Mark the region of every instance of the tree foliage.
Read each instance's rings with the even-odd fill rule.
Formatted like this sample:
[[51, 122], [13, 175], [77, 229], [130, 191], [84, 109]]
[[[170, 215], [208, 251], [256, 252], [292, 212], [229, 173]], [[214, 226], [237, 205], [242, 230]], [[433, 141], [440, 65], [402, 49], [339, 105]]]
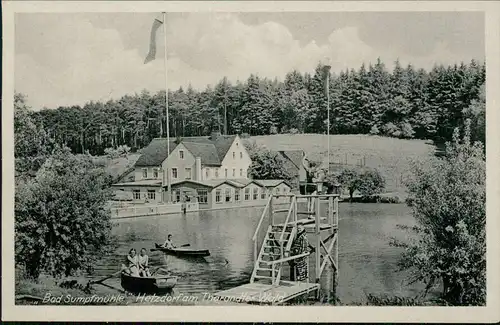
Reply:
[[355, 192], [358, 191], [362, 197], [367, 197], [372, 195], [381, 193], [385, 188], [385, 179], [378, 170], [365, 168], [362, 169], [358, 168], [345, 168], [338, 172], [332, 173], [326, 176], [326, 180], [331, 183], [338, 183], [341, 187], [349, 192], [351, 201]]
[[16, 264], [24, 266], [28, 275], [36, 279], [42, 271], [53, 276], [67, 276], [80, 269], [88, 269], [99, 256], [110, 239], [110, 214], [104, 208], [106, 202], [109, 198], [110, 193], [106, 186], [106, 179], [102, 170], [94, 168], [90, 157], [82, 156], [76, 157], [67, 149], [57, 149], [38, 171], [35, 178], [18, 187], [15, 194], [15, 248]]
[[268, 150], [267, 148], [258, 145], [253, 142], [246, 143], [246, 147], [252, 160], [252, 163], [248, 171], [249, 177], [256, 179], [278, 179], [291, 180], [292, 177], [285, 167], [285, 161], [276, 152]]
[[[449, 66], [437, 66], [430, 70], [416, 69], [411, 65], [404, 67], [397, 61], [390, 72], [385, 63], [378, 59], [375, 63], [330, 75], [330, 133], [351, 134], [379, 134], [393, 137], [441, 140], [451, 140], [453, 128], [463, 126], [464, 120], [476, 109], [468, 110], [475, 103], [481, 103], [480, 90], [485, 81], [485, 66], [472, 61], [468, 64]], [[286, 74], [283, 81], [267, 79], [252, 74], [245, 81], [232, 83], [225, 77], [213, 87], [198, 91], [190, 87], [168, 91], [170, 137], [208, 135], [213, 131], [232, 134], [264, 135], [274, 133], [327, 133], [327, 109], [323, 78], [322, 65], [318, 64], [313, 74], [292, 71]], [[69, 106], [41, 110], [31, 114], [35, 124], [44, 126], [50, 138], [60, 145], [70, 147], [73, 153], [84, 153], [87, 149], [92, 154], [103, 154], [105, 149], [126, 145], [134, 150], [145, 147], [154, 137], [166, 137], [165, 90], [152, 94], [145, 90], [138, 94], [131, 94], [106, 102], [90, 102], [82, 106]], [[485, 127], [479, 122], [478, 132]]]
[[435, 158], [425, 163], [415, 163], [412, 178], [408, 181], [409, 197], [408, 201], [418, 225], [410, 229], [418, 235], [408, 243], [400, 243], [405, 249], [401, 262], [401, 267], [410, 270], [413, 281], [423, 281], [426, 285], [426, 291], [441, 283], [443, 299], [454, 305], [484, 305], [486, 300], [486, 261], [485, 224], [486, 218], [485, 207], [486, 191], [485, 187], [486, 175], [486, 164], [482, 144], [471, 141], [470, 120], [466, 124], [462, 140], [457, 129], [455, 129], [452, 142], [448, 143], [445, 156], [441, 158]]

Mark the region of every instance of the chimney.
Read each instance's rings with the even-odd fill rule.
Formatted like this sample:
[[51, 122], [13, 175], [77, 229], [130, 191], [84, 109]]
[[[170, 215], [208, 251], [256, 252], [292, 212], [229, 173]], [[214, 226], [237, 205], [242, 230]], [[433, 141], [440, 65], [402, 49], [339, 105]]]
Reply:
[[195, 169], [196, 173], [195, 178], [197, 181], [201, 181], [202, 179], [202, 172], [201, 163], [201, 159], [200, 157], [196, 157], [195, 160]]
[[216, 141], [218, 137], [222, 136], [221, 135], [221, 133], [219, 132], [213, 131], [211, 134], [210, 140], [212, 141]]

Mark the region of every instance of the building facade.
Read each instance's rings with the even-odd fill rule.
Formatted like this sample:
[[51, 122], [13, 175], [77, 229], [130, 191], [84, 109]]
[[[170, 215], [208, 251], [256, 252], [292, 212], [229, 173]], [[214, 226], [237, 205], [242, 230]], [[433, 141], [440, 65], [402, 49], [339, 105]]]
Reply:
[[251, 159], [242, 141], [238, 135], [222, 135], [214, 133], [209, 137], [188, 137], [169, 141], [169, 152], [167, 152], [167, 139], [163, 138], [153, 139], [151, 143], [143, 149], [141, 155], [135, 164], [135, 168], [120, 182], [113, 185], [115, 192], [122, 194], [127, 191], [131, 193], [133, 202], [159, 202], [166, 201], [166, 193], [167, 177], [170, 177], [170, 183], [174, 184], [184, 181], [215, 181], [235, 179], [248, 179], [248, 170], [251, 164]]

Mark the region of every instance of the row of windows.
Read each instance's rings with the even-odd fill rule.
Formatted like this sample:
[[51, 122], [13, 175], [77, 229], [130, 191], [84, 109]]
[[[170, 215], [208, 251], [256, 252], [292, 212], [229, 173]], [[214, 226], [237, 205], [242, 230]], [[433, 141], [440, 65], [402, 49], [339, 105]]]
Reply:
[[[154, 190], [147, 190], [147, 196], [146, 196], [148, 200], [155, 200], [156, 198], [156, 191]], [[136, 200], [140, 200], [141, 198], [141, 191], [139, 190], [133, 190], [133, 199]]]
[[[244, 188], [244, 200], [246, 201], [251, 200], [266, 199], [267, 195], [265, 190], [260, 191], [259, 187], [252, 190], [249, 188]], [[231, 202], [233, 199], [233, 189], [227, 188], [224, 192], [224, 197], [221, 189], [216, 189], [216, 203], [221, 203], [223, 198], [224, 198], [224, 202]], [[196, 189], [199, 204], [200, 203], [208, 203], [208, 189]], [[174, 197], [176, 202], [180, 202], [182, 198], [181, 195], [187, 197], [189, 192], [185, 191], [182, 194], [180, 190], [174, 190]], [[146, 196], [148, 200], [156, 200], [156, 190], [147, 190], [147, 196]], [[141, 200], [141, 190], [133, 190], [133, 200]], [[240, 201], [241, 195], [242, 190], [236, 189], [234, 191], [234, 201]], [[279, 194], [280, 190], [277, 186], [274, 190], [275, 194]], [[288, 188], [284, 188], [282, 193], [286, 194], [289, 190]]]
[[[185, 156], [184, 154], [184, 150], [179, 150], [179, 158], [183, 160]], [[233, 159], [236, 159], [236, 152], [234, 151], [233, 150], [232, 155]], [[242, 159], [243, 159], [243, 153], [241, 152], [239, 152], [239, 158]], [[238, 147], [238, 144], [237, 145]]]
[[[185, 179], [190, 180], [192, 177], [192, 168], [185, 168]], [[178, 176], [178, 168], [172, 168], [172, 178], [177, 180]], [[211, 179], [211, 168], [205, 168], [205, 173], [206, 179]], [[239, 169], [239, 177], [247, 178], [246, 170], [242, 169]], [[159, 175], [159, 171], [156, 167], [153, 170], [153, 178], [158, 180]], [[149, 169], [145, 168], [142, 170], [143, 174], [143, 178], [146, 179], [148, 178], [148, 170]], [[219, 178], [219, 169], [215, 168], [214, 171], [214, 175], [216, 179]], [[232, 177], [237, 177], [237, 172], [234, 167], [232, 170]], [[224, 177], [228, 179], [228, 170], [229, 169], [225, 168], [224, 173]]]
[[[262, 199], [266, 199], [268, 193], [264, 190], [261, 191], [259, 188], [252, 188], [252, 192], [250, 188], [245, 188], [243, 194], [242, 190], [236, 189], [234, 191], [234, 201], [236, 202], [240, 201], [242, 193], [245, 201]], [[216, 189], [215, 199], [216, 203], [227, 202], [232, 202], [233, 198], [233, 189], [228, 188], [223, 191], [222, 189]], [[274, 194], [279, 194], [280, 190], [278, 187], [274, 189]], [[284, 194], [288, 193], [289, 189], [284, 187], [283, 192]]]

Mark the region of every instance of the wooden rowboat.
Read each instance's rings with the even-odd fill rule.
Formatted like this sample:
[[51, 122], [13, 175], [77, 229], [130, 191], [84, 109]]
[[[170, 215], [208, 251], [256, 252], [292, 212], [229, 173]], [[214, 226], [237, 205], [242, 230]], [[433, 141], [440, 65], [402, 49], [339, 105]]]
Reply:
[[156, 250], [159, 250], [168, 254], [174, 255], [176, 256], [197, 257], [203, 257], [210, 256], [210, 254], [209, 250], [205, 249], [205, 250], [186, 248], [187, 247], [179, 247], [172, 249], [167, 249], [156, 243], [155, 244]]
[[167, 292], [171, 290], [177, 283], [177, 276], [170, 276], [166, 275], [162, 276], [142, 277], [130, 275], [122, 271], [121, 276], [121, 284], [123, 288], [127, 291], [134, 293], [158, 293]]

